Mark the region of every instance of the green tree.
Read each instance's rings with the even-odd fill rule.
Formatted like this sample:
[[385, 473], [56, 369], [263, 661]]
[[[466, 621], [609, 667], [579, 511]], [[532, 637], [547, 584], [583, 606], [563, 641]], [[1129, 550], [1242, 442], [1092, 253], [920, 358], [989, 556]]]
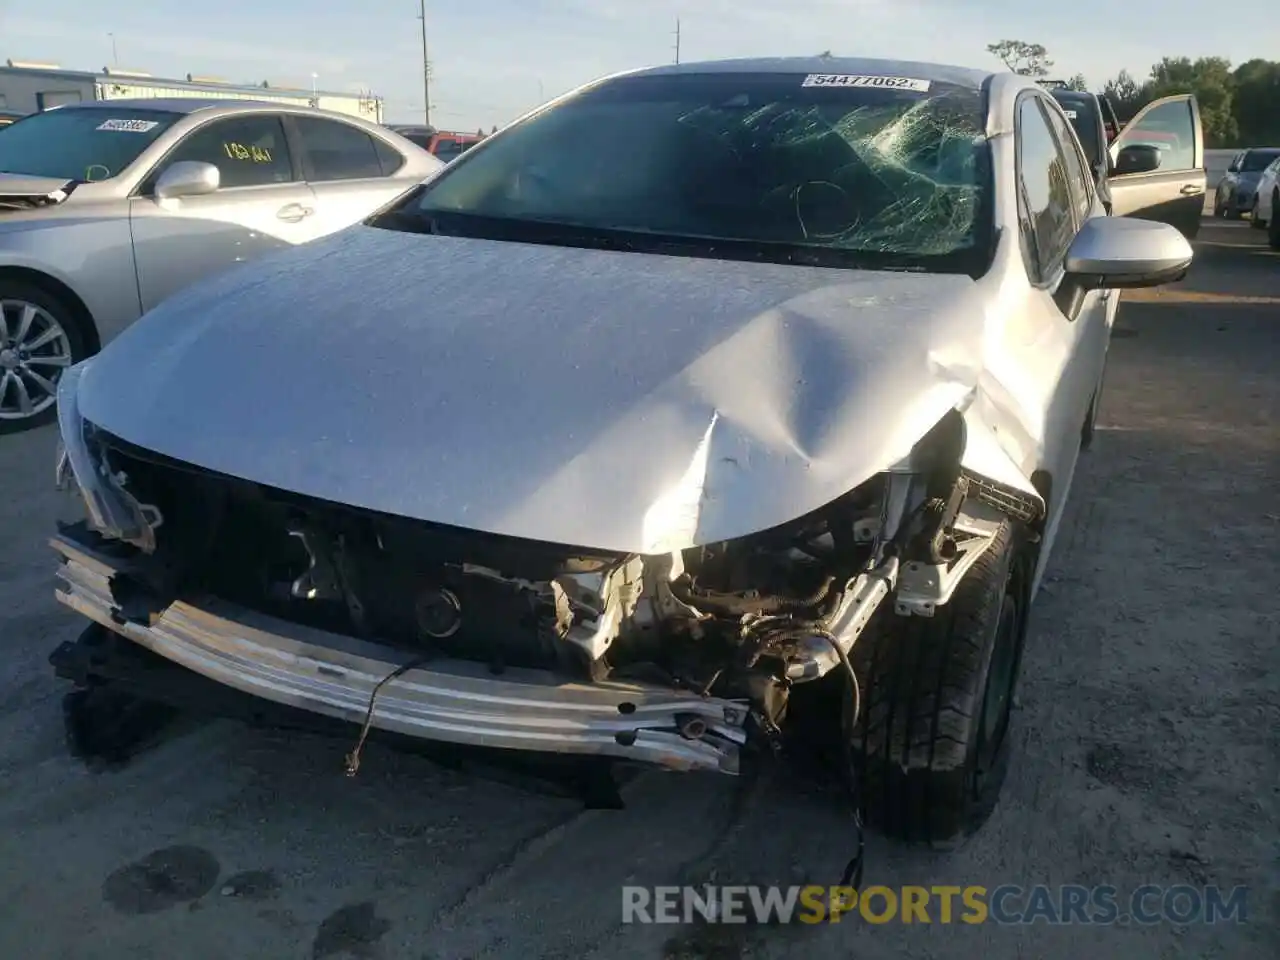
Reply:
[[1117, 76], [1104, 85], [1103, 94], [1108, 98], [1117, 114], [1117, 118], [1123, 123], [1129, 121], [1138, 110], [1152, 99], [1149, 92], [1149, 84], [1139, 84], [1127, 70], [1122, 70]]
[[1237, 142], [1238, 135], [1237, 122], [1233, 112], [1235, 81], [1229, 60], [1221, 57], [1202, 57], [1193, 61], [1186, 57], [1166, 57], [1152, 66], [1148, 92], [1151, 99], [1178, 94], [1193, 93], [1198, 101], [1207, 147], [1230, 146]]
[[1088, 92], [1088, 84], [1086, 79], [1083, 74], [1077, 73], [1066, 82], [1067, 89], [1084, 92]]
[[1237, 123], [1239, 142], [1243, 145], [1280, 145], [1280, 62], [1256, 59], [1240, 65], [1234, 72], [1235, 91], [1233, 113]]
[[1029, 43], [1019, 40], [1002, 40], [987, 46], [987, 51], [1002, 61], [1011, 72], [1034, 78], [1045, 78], [1054, 62], [1048, 58], [1046, 48], [1042, 45]]

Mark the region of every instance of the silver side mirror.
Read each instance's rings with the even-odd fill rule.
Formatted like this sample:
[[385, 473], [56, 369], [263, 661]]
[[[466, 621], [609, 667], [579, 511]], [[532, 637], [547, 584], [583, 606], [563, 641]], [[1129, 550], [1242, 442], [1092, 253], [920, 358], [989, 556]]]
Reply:
[[1083, 289], [1129, 289], [1156, 286], [1183, 279], [1193, 259], [1193, 249], [1180, 231], [1166, 223], [1121, 217], [1097, 216], [1084, 222], [1067, 253], [1064, 271]]
[[206, 162], [190, 161], [178, 161], [166, 168], [157, 180], [155, 187], [155, 197], [160, 200], [173, 199], [211, 194], [220, 188], [220, 170], [214, 165]]

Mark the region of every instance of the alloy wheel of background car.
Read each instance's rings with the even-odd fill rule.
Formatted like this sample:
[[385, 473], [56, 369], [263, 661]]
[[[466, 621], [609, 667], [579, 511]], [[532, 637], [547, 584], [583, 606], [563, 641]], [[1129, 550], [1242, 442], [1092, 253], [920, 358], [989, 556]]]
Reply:
[[83, 357], [82, 340], [68, 310], [54, 297], [37, 288], [24, 284], [0, 283], [0, 433], [9, 433], [32, 428], [52, 420], [56, 413], [56, 386], [63, 370]]
[[853, 747], [869, 821], [884, 833], [899, 839], [949, 850], [979, 829], [994, 812], [1009, 765], [1012, 740], [1009, 733], [1026, 629], [1032, 561], [1022, 528], [1006, 520], [993, 542], [962, 580], [951, 600], [931, 618], [886, 616], [871, 637], [866, 633], [855, 648], [858, 675], [863, 679], [863, 714], [853, 735]]

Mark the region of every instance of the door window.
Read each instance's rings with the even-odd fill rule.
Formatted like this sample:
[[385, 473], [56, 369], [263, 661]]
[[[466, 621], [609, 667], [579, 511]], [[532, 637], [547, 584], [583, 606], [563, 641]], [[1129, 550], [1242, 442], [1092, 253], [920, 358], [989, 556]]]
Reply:
[[1068, 183], [1073, 205], [1076, 211], [1076, 223], [1080, 223], [1088, 217], [1092, 204], [1092, 178], [1076, 146], [1075, 139], [1065, 120], [1045, 105], [1044, 112], [1061, 145]]
[[[1122, 146], [1141, 145], [1153, 145], [1160, 151], [1161, 157], [1160, 171], [1193, 169], [1195, 165], [1195, 122], [1190, 102], [1184, 99], [1155, 106], [1124, 130], [1122, 137]], [[1238, 156], [1233, 166], [1239, 162]]]
[[404, 156], [397, 150], [379, 138], [373, 137], [373, 142], [381, 167], [383, 175], [390, 176], [396, 173], [406, 162]]
[[316, 117], [294, 116], [294, 121], [308, 162], [308, 180], [315, 182], [376, 178], [385, 175], [372, 137], [360, 129], [341, 122]]
[[1017, 135], [1018, 170], [1020, 185], [1020, 203], [1024, 248], [1033, 258], [1028, 265], [1034, 278], [1047, 281], [1062, 264], [1068, 247], [1076, 232], [1066, 159], [1035, 96], [1023, 98], [1018, 110]]
[[196, 130], [185, 139], [167, 159], [166, 165], [181, 161], [196, 161], [214, 164], [220, 170], [220, 184], [222, 189], [293, 182], [292, 164], [280, 118], [272, 115], [247, 115], [213, 122]]

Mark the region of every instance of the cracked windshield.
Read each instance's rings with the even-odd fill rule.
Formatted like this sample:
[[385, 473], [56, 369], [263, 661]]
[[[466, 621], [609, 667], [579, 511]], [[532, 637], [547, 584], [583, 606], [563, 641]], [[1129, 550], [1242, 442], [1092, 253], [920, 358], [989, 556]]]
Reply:
[[982, 203], [991, 176], [986, 158], [984, 98], [976, 88], [922, 81], [894, 86], [807, 83], [807, 79], [766, 76], [675, 76], [615, 82], [529, 120], [423, 193], [416, 210], [423, 214], [455, 212], [544, 224], [825, 248], [834, 251], [942, 256], [975, 247]]
[[1275, 590], [1280, 367], [1280, 14], [1257, 0], [1217, 13], [1185, 0], [1077, 0], [1070, 9], [980, 0], [414, 0], [185, 3], [0, 0], [0, 694], [0, 954], [15, 958], [298, 960], [1264, 960], [1277, 956], [1280, 904], [1280, 594]]

